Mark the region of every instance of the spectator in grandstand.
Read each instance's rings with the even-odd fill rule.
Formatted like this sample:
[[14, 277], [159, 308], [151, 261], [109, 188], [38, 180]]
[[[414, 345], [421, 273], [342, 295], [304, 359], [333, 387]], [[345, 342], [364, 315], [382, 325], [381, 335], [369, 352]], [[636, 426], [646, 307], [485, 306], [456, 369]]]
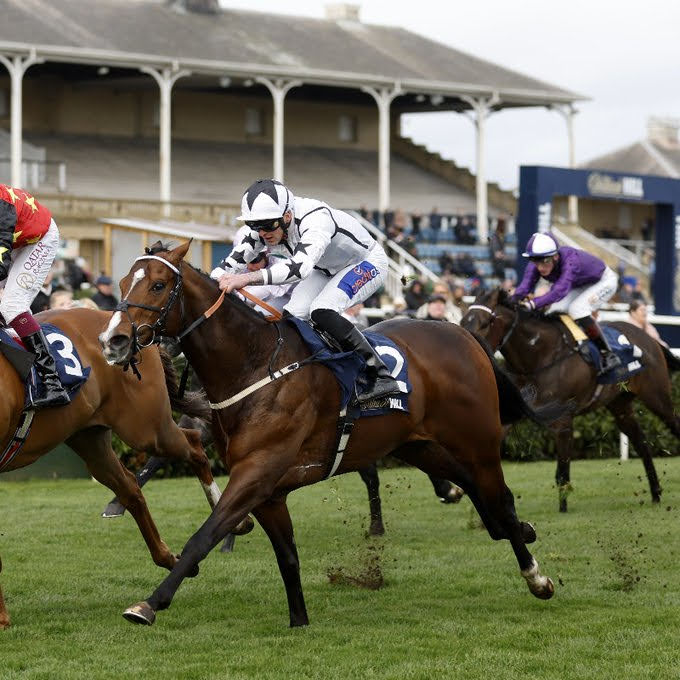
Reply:
[[423, 304], [427, 301], [428, 296], [423, 282], [419, 279], [415, 279], [404, 294], [408, 310], [414, 312]]
[[[523, 256], [529, 259], [522, 281], [512, 297], [528, 309], [548, 309], [552, 312], [567, 312], [584, 331], [587, 337], [595, 343], [601, 356], [601, 375], [621, 365], [621, 360], [613, 352], [592, 313], [608, 301], [617, 290], [617, 276], [602, 260], [582, 250], [560, 245], [551, 234], [537, 232], [529, 239]], [[547, 280], [553, 285], [547, 294], [529, 299], [540, 278]]]
[[460, 324], [463, 314], [462, 310], [453, 303], [451, 288], [444, 282], [436, 282], [433, 287], [432, 294], [426, 303], [419, 308], [415, 313], [416, 318], [432, 318], [431, 308], [433, 300], [437, 300], [437, 305], [436, 309], [438, 314], [439, 308], [439, 301], [443, 299], [444, 303], [443, 318], [451, 323]]
[[53, 290], [52, 281], [54, 274], [53, 270], [51, 268], [50, 271], [47, 275], [45, 282], [38, 292], [30, 306], [31, 312], [35, 314], [49, 309], [50, 305], [50, 296]]
[[413, 237], [417, 239], [420, 233], [420, 228], [422, 219], [422, 215], [418, 211], [411, 213], [411, 223], [412, 229], [411, 234], [412, 232]]
[[358, 211], [361, 217], [367, 221], [371, 221], [371, 218], [370, 213], [366, 205], [365, 204], [361, 205], [361, 206]]
[[456, 267], [456, 263], [454, 259], [449, 251], [444, 250], [440, 254], [438, 259], [440, 270], [442, 275], [448, 275], [453, 274]]
[[[273, 179], [262, 179], [254, 182], [242, 195], [240, 219], [250, 228], [250, 232], [211, 273], [211, 277], [218, 280], [220, 289], [228, 293], [252, 285], [297, 283], [285, 308], [291, 315], [310, 320], [315, 326], [332, 337], [344, 351], [355, 352], [365, 361], [371, 384], [359, 400], [368, 401], [399, 392], [399, 387], [387, 367], [362, 333], [340, 314], [348, 307], [363, 301], [381, 287], [387, 275], [389, 262], [383, 247], [355, 218], [316, 199], [295, 197], [288, 187]], [[246, 265], [264, 250], [268, 250], [272, 263], [262, 270], [249, 272]]]
[[637, 283], [636, 277], [632, 276], [624, 276], [621, 280], [621, 284], [615, 296], [614, 300], [618, 302], [629, 304], [635, 299], [635, 287]]
[[113, 280], [109, 276], [101, 274], [95, 281], [95, 285], [97, 292], [91, 297], [101, 310], [112, 311], [116, 308], [118, 301], [113, 292]]
[[91, 275], [88, 270], [86, 261], [83, 257], [79, 257], [74, 260], [70, 260], [66, 262], [65, 273], [66, 280], [71, 290], [76, 291], [80, 290], [83, 284], [89, 284], [91, 280]]
[[665, 347], [668, 347], [668, 344], [662, 340], [657, 330], [648, 320], [648, 310], [646, 305], [643, 301], [635, 300], [630, 303], [629, 312], [629, 317], [628, 322], [643, 330]]
[[383, 229], [386, 234], [392, 227], [394, 222], [395, 212], [389, 208], [384, 211], [383, 216]]
[[428, 300], [426, 307], [426, 313], [423, 318], [426, 320], [443, 321], [447, 321], [446, 313], [447, 309], [447, 301], [445, 296], [434, 294]]
[[468, 217], [464, 216], [458, 216], [456, 222], [454, 229], [454, 236], [457, 243], [465, 245], [474, 244], [475, 242], [475, 238], [473, 233], [474, 229], [474, 226]]
[[41, 392], [34, 397], [32, 405], [35, 409], [68, 404], [71, 400], [60, 380], [53, 357], [50, 353], [44, 333], [30, 311], [30, 306], [46, 281], [60, 244], [59, 230], [49, 210], [24, 190], [0, 183], [0, 281], [5, 281], [4, 291], [0, 303], [0, 313], [5, 323], [17, 333], [26, 348], [35, 355], [34, 365], [42, 383]]
[[407, 318], [410, 316], [407, 312], [407, 304], [405, 298], [401, 296], [396, 296], [393, 301], [393, 310], [389, 317], [390, 318]]
[[468, 307], [464, 300], [465, 292], [465, 283], [463, 279], [456, 278], [451, 286], [452, 294], [451, 300], [453, 304], [461, 310], [461, 318], [467, 313]]
[[359, 303], [348, 308], [342, 313], [342, 317], [350, 321], [358, 330], [362, 331], [369, 327], [368, 319], [363, 311], [363, 303]]
[[99, 310], [99, 308], [95, 302], [89, 297], [85, 297], [74, 301], [72, 306], [78, 308], [85, 308], [95, 310]]
[[434, 206], [430, 214], [429, 213], [429, 218], [428, 223], [429, 229], [436, 231], [440, 230], [441, 226], [441, 215], [439, 214], [437, 206]]
[[493, 275], [501, 280], [505, 278], [505, 268], [507, 264], [507, 259], [505, 253], [505, 219], [499, 218], [497, 222], [497, 226], [489, 240], [489, 251], [492, 264]]
[[50, 302], [49, 309], [67, 309], [73, 307], [73, 292], [66, 290], [57, 290], [50, 295]]
[[458, 276], [466, 278], [482, 278], [477, 268], [475, 261], [470, 253], [464, 253], [459, 254], [455, 260], [454, 264], [453, 273]]

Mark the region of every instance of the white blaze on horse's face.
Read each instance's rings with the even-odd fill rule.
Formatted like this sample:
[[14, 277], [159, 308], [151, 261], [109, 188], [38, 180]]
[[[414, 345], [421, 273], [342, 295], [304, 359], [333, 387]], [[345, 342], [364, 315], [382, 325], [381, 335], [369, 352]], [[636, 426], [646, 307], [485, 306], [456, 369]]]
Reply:
[[[113, 315], [105, 331], [100, 336], [100, 341], [104, 349], [104, 354], [108, 363], [112, 364], [121, 359], [122, 357], [116, 355], [108, 345], [122, 319], [122, 313], [117, 310]], [[140, 281], [145, 277], [145, 272], [143, 267], [134, 272], [131, 285], [129, 290], [123, 299], [127, 299], [136, 285]]]

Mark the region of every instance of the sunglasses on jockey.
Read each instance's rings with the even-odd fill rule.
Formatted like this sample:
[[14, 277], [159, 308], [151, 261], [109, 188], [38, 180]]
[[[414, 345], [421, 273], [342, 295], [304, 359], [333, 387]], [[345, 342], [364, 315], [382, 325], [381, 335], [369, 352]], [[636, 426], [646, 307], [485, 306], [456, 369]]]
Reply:
[[553, 262], [554, 255], [549, 255], [551, 256], [542, 256], [530, 257], [529, 260], [535, 264], [539, 264], [543, 263], [545, 264]]
[[282, 217], [271, 220], [246, 221], [246, 225], [253, 229], [257, 231], [272, 232], [279, 228], [284, 226], [284, 221]]

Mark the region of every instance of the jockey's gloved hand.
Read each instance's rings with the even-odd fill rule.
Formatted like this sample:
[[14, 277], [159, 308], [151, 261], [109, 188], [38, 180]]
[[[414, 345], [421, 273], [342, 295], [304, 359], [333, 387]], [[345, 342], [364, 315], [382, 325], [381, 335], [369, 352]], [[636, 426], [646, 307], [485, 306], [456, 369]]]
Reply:
[[520, 306], [527, 310], [532, 311], [536, 309], [534, 301], [529, 299], [525, 299], [519, 302]]

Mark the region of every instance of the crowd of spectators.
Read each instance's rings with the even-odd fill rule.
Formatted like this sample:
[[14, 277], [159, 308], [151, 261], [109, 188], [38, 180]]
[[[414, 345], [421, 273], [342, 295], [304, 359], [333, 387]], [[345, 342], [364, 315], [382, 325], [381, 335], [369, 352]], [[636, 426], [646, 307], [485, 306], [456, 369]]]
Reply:
[[113, 293], [113, 282], [111, 278], [103, 273], [94, 278], [88, 265], [84, 258], [79, 257], [72, 259], [56, 258], [43, 286], [31, 305], [31, 312], [36, 313], [50, 309], [65, 309], [75, 307], [84, 307], [109, 311], [114, 310], [118, 302], [117, 298]]

